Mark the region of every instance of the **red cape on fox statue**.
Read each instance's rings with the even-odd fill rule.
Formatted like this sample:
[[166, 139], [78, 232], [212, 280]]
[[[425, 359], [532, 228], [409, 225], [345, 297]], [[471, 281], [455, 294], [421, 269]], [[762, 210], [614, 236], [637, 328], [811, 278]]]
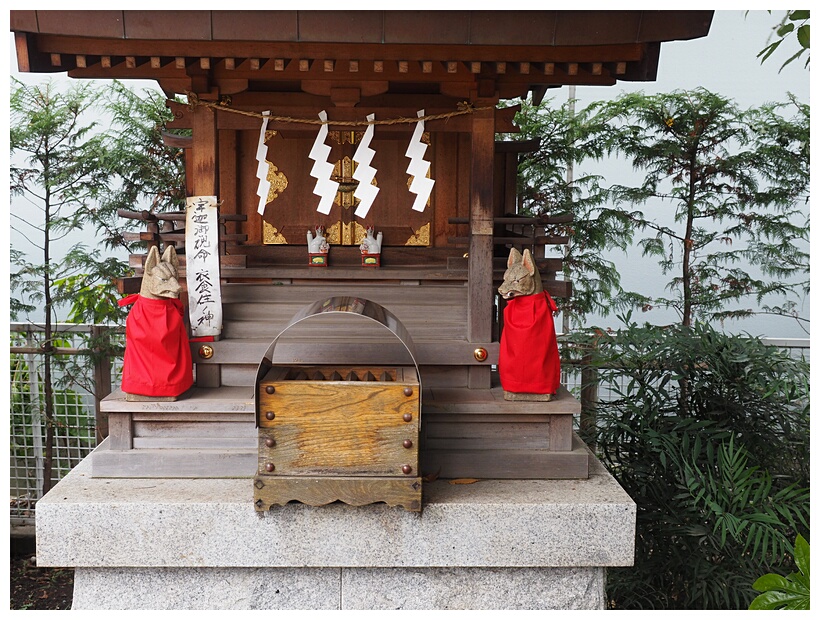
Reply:
[[154, 397], [177, 397], [193, 385], [192, 361], [187, 333], [183, 318], [183, 304], [178, 298], [181, 288], [178, 282], [178, 261], [173, 246], [169, 246], [160, 260], [157, 248], [152, 248], [146, 261], [141, 292], [127, 297], [118, 302], [120, 306], [133, 304], [126, 321], [126, 345], [123, 366], [122, 389], [126, 394]]
[[501, 385], [506, 393], [553, 395], [557, 393], [560, 382], [560, 361], [554, 324], [553, 313], [558, 308], [550, 295], [543, 289], [538, 271], [529, 251], [525, 249], [523, 255], [512, 247], [508, 261], [508, 268], [498, 292], [508, 301], [503, 313], [504, 321], [500, 345], [498, 369]]

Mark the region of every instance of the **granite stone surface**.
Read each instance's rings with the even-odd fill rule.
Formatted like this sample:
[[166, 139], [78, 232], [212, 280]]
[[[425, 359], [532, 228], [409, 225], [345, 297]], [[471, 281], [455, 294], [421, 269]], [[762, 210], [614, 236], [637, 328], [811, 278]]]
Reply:
[[138, 610], [142, 609], [231, 610], [469, 610], [602, 609], [605, 604], [603, 568], [327, 568], [80, 568], [75, 571], [74, 610]]
[[265, 568], [81, 568], [75, 569], [75, 587], [72, 610], [137, 610], [144, 609], [167, 610], [172, 609], [209, 610], [306, 609], [331, 610], [339, 608], [341, 596], [339, 569], [304, 568], [300, 569]]
[[359, 610], [371, 609], [510, 610], [558, 609], [567, 610], [603, 609], [605, 603], [603, 568], [444, 568], [360, 569], [342, 569], [342, 609]]
[[355, 507], [339, 503], [316, 507], [293, 503], [260, 514], [254, 510], [251, 479], [117, 479], [91, 478], [88, 457], [37, 503], [37, 553], [40, 566], [107, 567], [598, 567], [632, 565], [634, 550], [635, 504], [597, 461], [592, 462], [589, 480], [484, 480], [471, 484], [450, 484], [445, 480], [425, 484], [423, 512], [417, 514], [383, 504]]

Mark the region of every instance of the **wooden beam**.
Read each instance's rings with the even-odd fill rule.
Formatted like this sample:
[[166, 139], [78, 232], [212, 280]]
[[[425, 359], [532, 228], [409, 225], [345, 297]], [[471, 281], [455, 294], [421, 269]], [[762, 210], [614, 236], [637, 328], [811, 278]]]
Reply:
[[275, 60], [274, 58], [274, 71], [279, 72], [284, 71], [285, 69], [286, 63], [284, 59], [280, 58], [276, 58]]
[[50, 61], [52, 66], [56, 67], [60, 67], [62, 63], [61, 62], [61, 55], [58, 53], [54, 53], [50, 54]]
[[75, 60], [76, 66], [79, 68], [86, 68], [87, 64], [86, 56], [84, 55], [76, 55]]
[[357, 60], [350, 60], [349, 63], [349, 72], [354, 73], [360, 72], [359, 71], [359, 61]]
[[136, 63], [136, 57], [134, 56], [126, 56], [125, 60], [125, 64], [128, 69], [132, 69], [136, 68], [137, 64]]
[[250, 58], [249, 61], [249, 66], [252, 71], [258, 71], [260, 68], [260, 62], [259, 58]]
[[224, 63], [225, 69], [231, 71], [235, 70], [235, 59], [233, 58], [225, 58], [225, 62]]
[[184, 56], [183, 58], [179, 56], [175, 57], [175, 68], [178, 69], [185, 69], [186, 65]]

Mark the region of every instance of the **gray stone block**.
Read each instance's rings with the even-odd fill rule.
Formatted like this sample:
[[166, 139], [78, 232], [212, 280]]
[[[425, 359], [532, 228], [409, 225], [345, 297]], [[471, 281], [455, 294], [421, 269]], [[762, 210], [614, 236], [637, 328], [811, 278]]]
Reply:
[[225, 568], [153, 568], [79, 568], [75, 570], [75, 586], [72, 610], [129, 610], [152, 609], [159, 610], [182, 609], [194, 610], [319, 609], [323, 610], [338, 609], [341, 596], [339, 569]]

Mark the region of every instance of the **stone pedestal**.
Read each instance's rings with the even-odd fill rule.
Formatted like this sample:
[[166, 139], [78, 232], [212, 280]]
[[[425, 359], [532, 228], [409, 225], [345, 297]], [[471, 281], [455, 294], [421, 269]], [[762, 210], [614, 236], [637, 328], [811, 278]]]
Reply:
[[91, 478], [88, 458], [37, 502], [37, 565], [75, 567], [74, 609], [600, 609], [604, 607], [605, 567], [632, 565], [634, 550], [635, 504], [596, 460], [592, 458], [588, 480], [484, 480], [466, 485], [442, 480], [424, 484], [423, 511], [419, 514], [380, 504], [357, 507], [336, 503], [317, 508], [293, 503], [259, 514], [254, 509], [251, 479], [119, 479]]

